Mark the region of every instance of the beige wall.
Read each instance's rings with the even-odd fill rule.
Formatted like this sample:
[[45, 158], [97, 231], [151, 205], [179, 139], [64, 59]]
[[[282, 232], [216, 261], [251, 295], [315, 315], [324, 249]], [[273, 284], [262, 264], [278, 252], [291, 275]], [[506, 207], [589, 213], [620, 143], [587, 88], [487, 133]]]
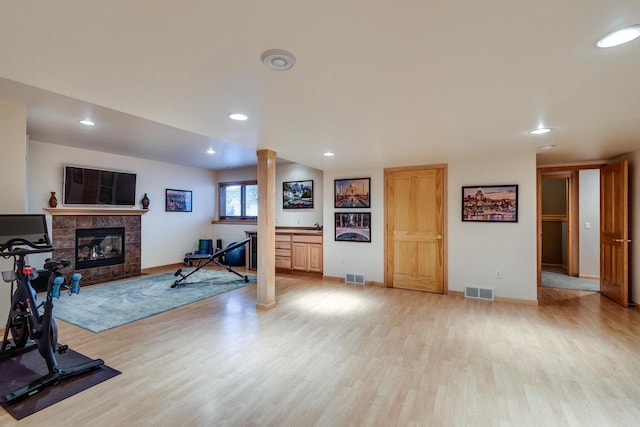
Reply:
[[[448, 290], [463, 291], [465, 285], [469, 285], [493, 288], [497, 297], [537, 301], [536, 270], [536, 174], [535, 154], [500, 158], [500, 168], [495, 165], [495, 157], [456, 160], [448, 163], [447, 220], [446, 238], [448, 245]], [[364, 169], [353, 171], [325, 171], [324, 218], [325, 227], [324, 240], [324, 275], [344, 278], [346, 272], [364, 274], [367, 281], [384, 282], [384, 178], [382, 169]], [[372, 214], [371, 243], [334, 242], [333, 179], [371, 177], [371, 209], [361, 210]], [[461, 221], [461, 187], [465, 185], [487, 185], [519, 184], [519, 223], [470, 223]], [[502, 278], [496, 279], [496, 270], [501, 270]]]
[[[4, 181], [0, 187], [0, 214], [25, 213], [25, 199], [27, 182], [26, 165], [26, 106], [12, 103], [0, 99], [0, 168]], [[0, 289], [0, 318], [3, 323], [7, 316], [9, 308], [9, 287], [2, 285]], [[12, 266], [12, 260], [0, 258], [0, 271], [11, 270]]]
[[[484, 158], [462, 159], [449, 163], [448, 199], [449, 221], [449, 290], [463, 291], [465, 285], [493, 288], [496, 297], [510, 298], [531, 301], [537, 301], [536, 266], [536, 164], [535, 154], [506, 156], [488, 156]], [[461, 187], [473, 185], [504, 185], [518, 184], [518, 223], [478, 223], [461, 221]], [[502, 278], [497, 278], [497, 271], [501, 272]]]
[[[324, 196], [324, 275], [334, 277], [344, 278], [346, 273], [360, 274], [365, 276], [365, 281], [384, 282], [384, 224], [384, 170], [380, 168], [372, 168], [368, 169], [324, 171], [324, 185], [326, 190]], [[355, 209], [351, 210], [334, 208], [334, 179], [371, 178], [370, 185], [370, 209]], [[371, 212], [371, 243], [361, 242], [335, 241], [335, 212]]]
[[[295, 163], [277, 163], [276, 168], [276, 226], [290, 226], [311, 227], [317, 222], [323, 225], [323, 171]], [[314, 205], [313, 209], [291, 210], [285, 210], [282, 206], [282, 183], [286, 181], [297, 181], [300, 180], [313, 180], [314, 190]], [[213, 233], [216, 239], [221, 239], [224, 246], [245, 237], [245, 231], [254, 231], [258, 228], [256, 224], [235, 225], [223, 224], [214, 224]], [[257, 171], [256, 167], [234, 169], [217, 171], [217, 182], [225, 182], [257, 180]]]
[[[185, 253], [197, 250], [199, 239], [213, 239], [211, 222], [215, 208], [215, 173], [209, 170], [123, 156], [34, 141], [29, 141], [29, 175], [28, 204], [30, 213], [42, 213], [48, 202], [51, 191], [56, 191], [59, 202], [58, 207], [62, 208], [63, 165], [71, 165], [110, 169], [137, 173], [137, 183], [136, 200], [140, 200], [146, 192], [151, 201], [148, 213], [142, 216], [142, 268], [146, 268], [182, 262]], [[165, 212], [165, 189], [179, 189], [192, 191], [192, 212]]]
[[600, 171], [597, 169], [594, 170], [581, 170], [579, 173], [579, 240], [580, 244], [579, 257], [579, 276], [600, 277]]

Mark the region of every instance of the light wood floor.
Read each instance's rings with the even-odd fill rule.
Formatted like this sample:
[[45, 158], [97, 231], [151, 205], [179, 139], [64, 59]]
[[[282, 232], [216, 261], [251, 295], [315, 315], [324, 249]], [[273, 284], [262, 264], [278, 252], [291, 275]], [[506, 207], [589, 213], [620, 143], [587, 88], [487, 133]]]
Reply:
[[540, 306], [466, 300], [461, 297], [344, 284], [316, 279], [277, 276], [277, 308], [266, 312], [256, 311], [254, 285], [98, 334], [59, 321], [61, 342], [90, 357], [100, 357], [122, 374], [18, 422], [0, 408], [0, 425], [77, 426], [585, 426], [637, 426], [640, 419], [640, 310], [621, 308], [598, 294], [541, 288]]

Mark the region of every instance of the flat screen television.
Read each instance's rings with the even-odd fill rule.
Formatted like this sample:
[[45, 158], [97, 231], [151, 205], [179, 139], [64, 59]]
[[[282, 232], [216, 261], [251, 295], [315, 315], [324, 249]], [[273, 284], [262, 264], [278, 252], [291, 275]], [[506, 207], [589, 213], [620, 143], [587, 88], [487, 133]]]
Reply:
[[66, 205], [104, 205], [135, 206], [136, 202], [136, 174], [132, 173], [104, 170], [93, 169], [73, 166], [64, 166], [64, 184], [63, 203]]

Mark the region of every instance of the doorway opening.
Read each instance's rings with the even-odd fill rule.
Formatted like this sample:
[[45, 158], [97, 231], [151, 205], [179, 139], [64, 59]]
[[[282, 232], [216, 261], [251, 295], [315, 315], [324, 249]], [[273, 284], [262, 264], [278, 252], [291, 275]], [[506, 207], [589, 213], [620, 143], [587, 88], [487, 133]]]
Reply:
[[538, 193], [539, 198], [538, 211], [539, 236], [538, 271], [538, 286], [598, 292], [600, 287], [600, 171], [597, 166], [589, 168], [539, 168]]

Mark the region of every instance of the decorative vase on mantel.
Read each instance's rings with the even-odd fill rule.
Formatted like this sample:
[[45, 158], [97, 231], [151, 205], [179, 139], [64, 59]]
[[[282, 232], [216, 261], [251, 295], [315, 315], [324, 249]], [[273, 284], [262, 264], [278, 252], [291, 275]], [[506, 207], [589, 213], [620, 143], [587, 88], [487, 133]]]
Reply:
[[142, 208], [144, 209], [148, 209], [150, 202], [149, 197], [148, 199], [147, 193], [144, 193], [144, 195], [142, 199], [141, 200]]
[[49, 207], [52, 208], [53, 208], [57, 207], [57, 203], [58, 203], [55, 193], [56, 195], [56, 193], [52, 191], [49, 200]]

